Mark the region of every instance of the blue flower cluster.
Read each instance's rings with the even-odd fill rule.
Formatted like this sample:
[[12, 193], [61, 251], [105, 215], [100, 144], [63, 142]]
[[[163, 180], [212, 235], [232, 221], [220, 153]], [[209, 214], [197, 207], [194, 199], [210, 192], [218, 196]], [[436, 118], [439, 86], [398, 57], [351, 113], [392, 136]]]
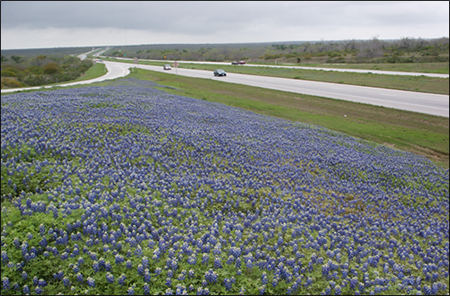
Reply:
[[[152, 294], [155, 282], [159, 283], [159, 293], [208, 295], [219, 289], [232, 293], [264, 294], [269, 290], [281, 294], [301, 293], [312, 286], [324, 287], [316, 293], [332, 294], [397, 292], [431, 294], [448, 293], [449, 239], [449, 171], [435, 166], [423, 157], [366, 142], [316, 126], [268, 117], [220, 104], [169, 94], [154, 88], [152, 83], [133, 80], [124, 80], [116, 85], [16, 94], [2, 96], [1, 131], [2, 207], [2, 290], [9, 291], [15, 287], [25, 293], [47, 293], [47, 282], [60, 287], [62, 293], [102, 292], [99, 287], [113, 287], [124, 294]], [[55, 262], [56, 269], [46, 281], [30, 267], [37, 259]], [[37, 224], [20, 233], [19, 223], [36, 220]], [[257, 282], [253, 291], [246, 285], [250, 276]], [[3, 205], [3, 200], [9, 200], [10, 209]]]

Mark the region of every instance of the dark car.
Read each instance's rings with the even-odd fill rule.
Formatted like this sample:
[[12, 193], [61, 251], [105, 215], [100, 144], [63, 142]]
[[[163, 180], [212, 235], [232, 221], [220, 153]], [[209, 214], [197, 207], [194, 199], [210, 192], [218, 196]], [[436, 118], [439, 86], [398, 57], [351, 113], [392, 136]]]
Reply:
[[245, 65], [245, 61], [239, 61], [238, 64], [241, 65]]
[[232, 65], [239, 65], [239, 62], [235, 61], [234, 62], [233, 60]]
[[214, 76], [226, 76], [226, 72], [225, 71], [221, 69], [218, 69], [214, 71]]

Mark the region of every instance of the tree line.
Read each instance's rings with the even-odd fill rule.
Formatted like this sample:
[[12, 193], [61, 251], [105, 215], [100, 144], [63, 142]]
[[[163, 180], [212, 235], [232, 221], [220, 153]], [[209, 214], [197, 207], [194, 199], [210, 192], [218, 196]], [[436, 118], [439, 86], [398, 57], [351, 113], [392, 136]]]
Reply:
[[123, 46], [116, 46], [103, 54], [112, 57], [136, 57], [140, 59], [174, 60], [211, 61], [225, 61], [244, 60], [262, 63], [266, 62], [273, 63], [274, 61], [283, 62], [306, 63], [322, 62], [333, 63], [365, 63], [369, 62], [380, 63], [441, 62], [448, 62], [449, 44], [448, 36], [436, 39], [404, 38], [396, 40], [381, 40], [376, 37], [369, 40], [318, 41], [314, 42], [255, 43], [241, 44], [203, 44], [193, 45], [182, 44]]
[[69, 55], [40, 55], [33, 57], [14, 55], [8, 56], [1, 54], [1, 88], [11, 88], [31, 86], [37, 86], [62, 82], [75, 80], [87, 71], [94, 63], [88, 59], [82, 61], [77, 57]]

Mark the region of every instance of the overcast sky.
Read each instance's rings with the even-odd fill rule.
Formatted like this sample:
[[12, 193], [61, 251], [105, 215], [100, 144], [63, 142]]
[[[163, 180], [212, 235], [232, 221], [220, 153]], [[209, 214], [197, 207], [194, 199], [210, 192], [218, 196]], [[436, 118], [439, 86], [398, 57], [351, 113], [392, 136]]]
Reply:
[[331, 40], [369, 39], [376, 37], [380, 39], [421, 38], [449, 37], [449, 2], [412, 1], [362, 2], [347, 1], [337, 2], [282, 2], [185, 2], [134, 2], [130, 1], [118, 2], [91, 2], [1, 1], [1, 49], [9, 49], [125, 45], [181, 43], [228, 43]]

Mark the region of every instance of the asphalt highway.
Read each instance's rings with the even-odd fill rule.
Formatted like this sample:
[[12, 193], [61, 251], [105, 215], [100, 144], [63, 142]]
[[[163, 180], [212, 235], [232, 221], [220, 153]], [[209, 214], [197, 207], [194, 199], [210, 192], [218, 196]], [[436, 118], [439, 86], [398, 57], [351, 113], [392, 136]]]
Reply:
[[440, 116], [449, 117], [449, 95], [443, 95], [404, 91], [379, 88], [358, 86], [330, 83], [302, 80], [252, 75], [232, 73], [228, 73], [226, 77], [214, 77], [212, 71], [187, 69], [183, 68], [173, 69], [169, 71], [164, 69], [160, 66], [155, 66], [113, 62], [105, 62], [106, 65], [125, 68], [134, 67], [173, 74], [198, 78], [212, 79], [230, 83], [235, 83], [259, 87], [330, 98], [381, 106]]
[[[374, 105], [440, 116], [449, 117], [449, 95], [442, 95], [386, 89], [360, 86], [292, 79], [262, 76], [232, 73], [228, 73], [226, 77], [214, 77], [212, 71], [198, 70], [180, 68], [169, 70], [165, 70], [160, 66], [156, 66], [104, 61], [108, 72], [103, 76], [95, 79], [58, 85], [59, 86], [66, 86], [96, 82], [113, 79], [126, 76], [130, 72], [129, 68], [134, 67], [177, 75], [199, 78], [218, 80], [229, 83], [234, 83], [304, 94], [349, 101]], [[21, 89], [9, 89], [0, 91], [3, 93], [17, 91]], [[39, 87], [25, 89], [39, 89]]]
[[[315, 70], [330, 71], [343, 72], [366, 73], [388, 75], [418, 76], [423, 76], [439, 78], [449, 78], [449, 74], [431, 73], [408, 72], [390, 71], [377, 70], [357, 69], [344, 69], [334, 68], [312, 67], [295, 66], [273, 65], [244, 64], [246, 65], [238, 65], [235, 67], [260, 67], [283, 68], [299, 69], [310, 70]], [[219, 65], [225, 65], [229, 66], [231, 64], [228, 62], [219, 62], [197, 61], [177, 61], [178, 63], [191, 64], [196, 64]], [[164, 61], [158, 60], [145, 60], [143, 59], [139, 61], [162, 62]], [[124, 60], [132, 60], [134, 59], [118, 57], [115, 59]], [[169, 60], [165, 61], [169, 64], [172, 64], [176, 61]]]

